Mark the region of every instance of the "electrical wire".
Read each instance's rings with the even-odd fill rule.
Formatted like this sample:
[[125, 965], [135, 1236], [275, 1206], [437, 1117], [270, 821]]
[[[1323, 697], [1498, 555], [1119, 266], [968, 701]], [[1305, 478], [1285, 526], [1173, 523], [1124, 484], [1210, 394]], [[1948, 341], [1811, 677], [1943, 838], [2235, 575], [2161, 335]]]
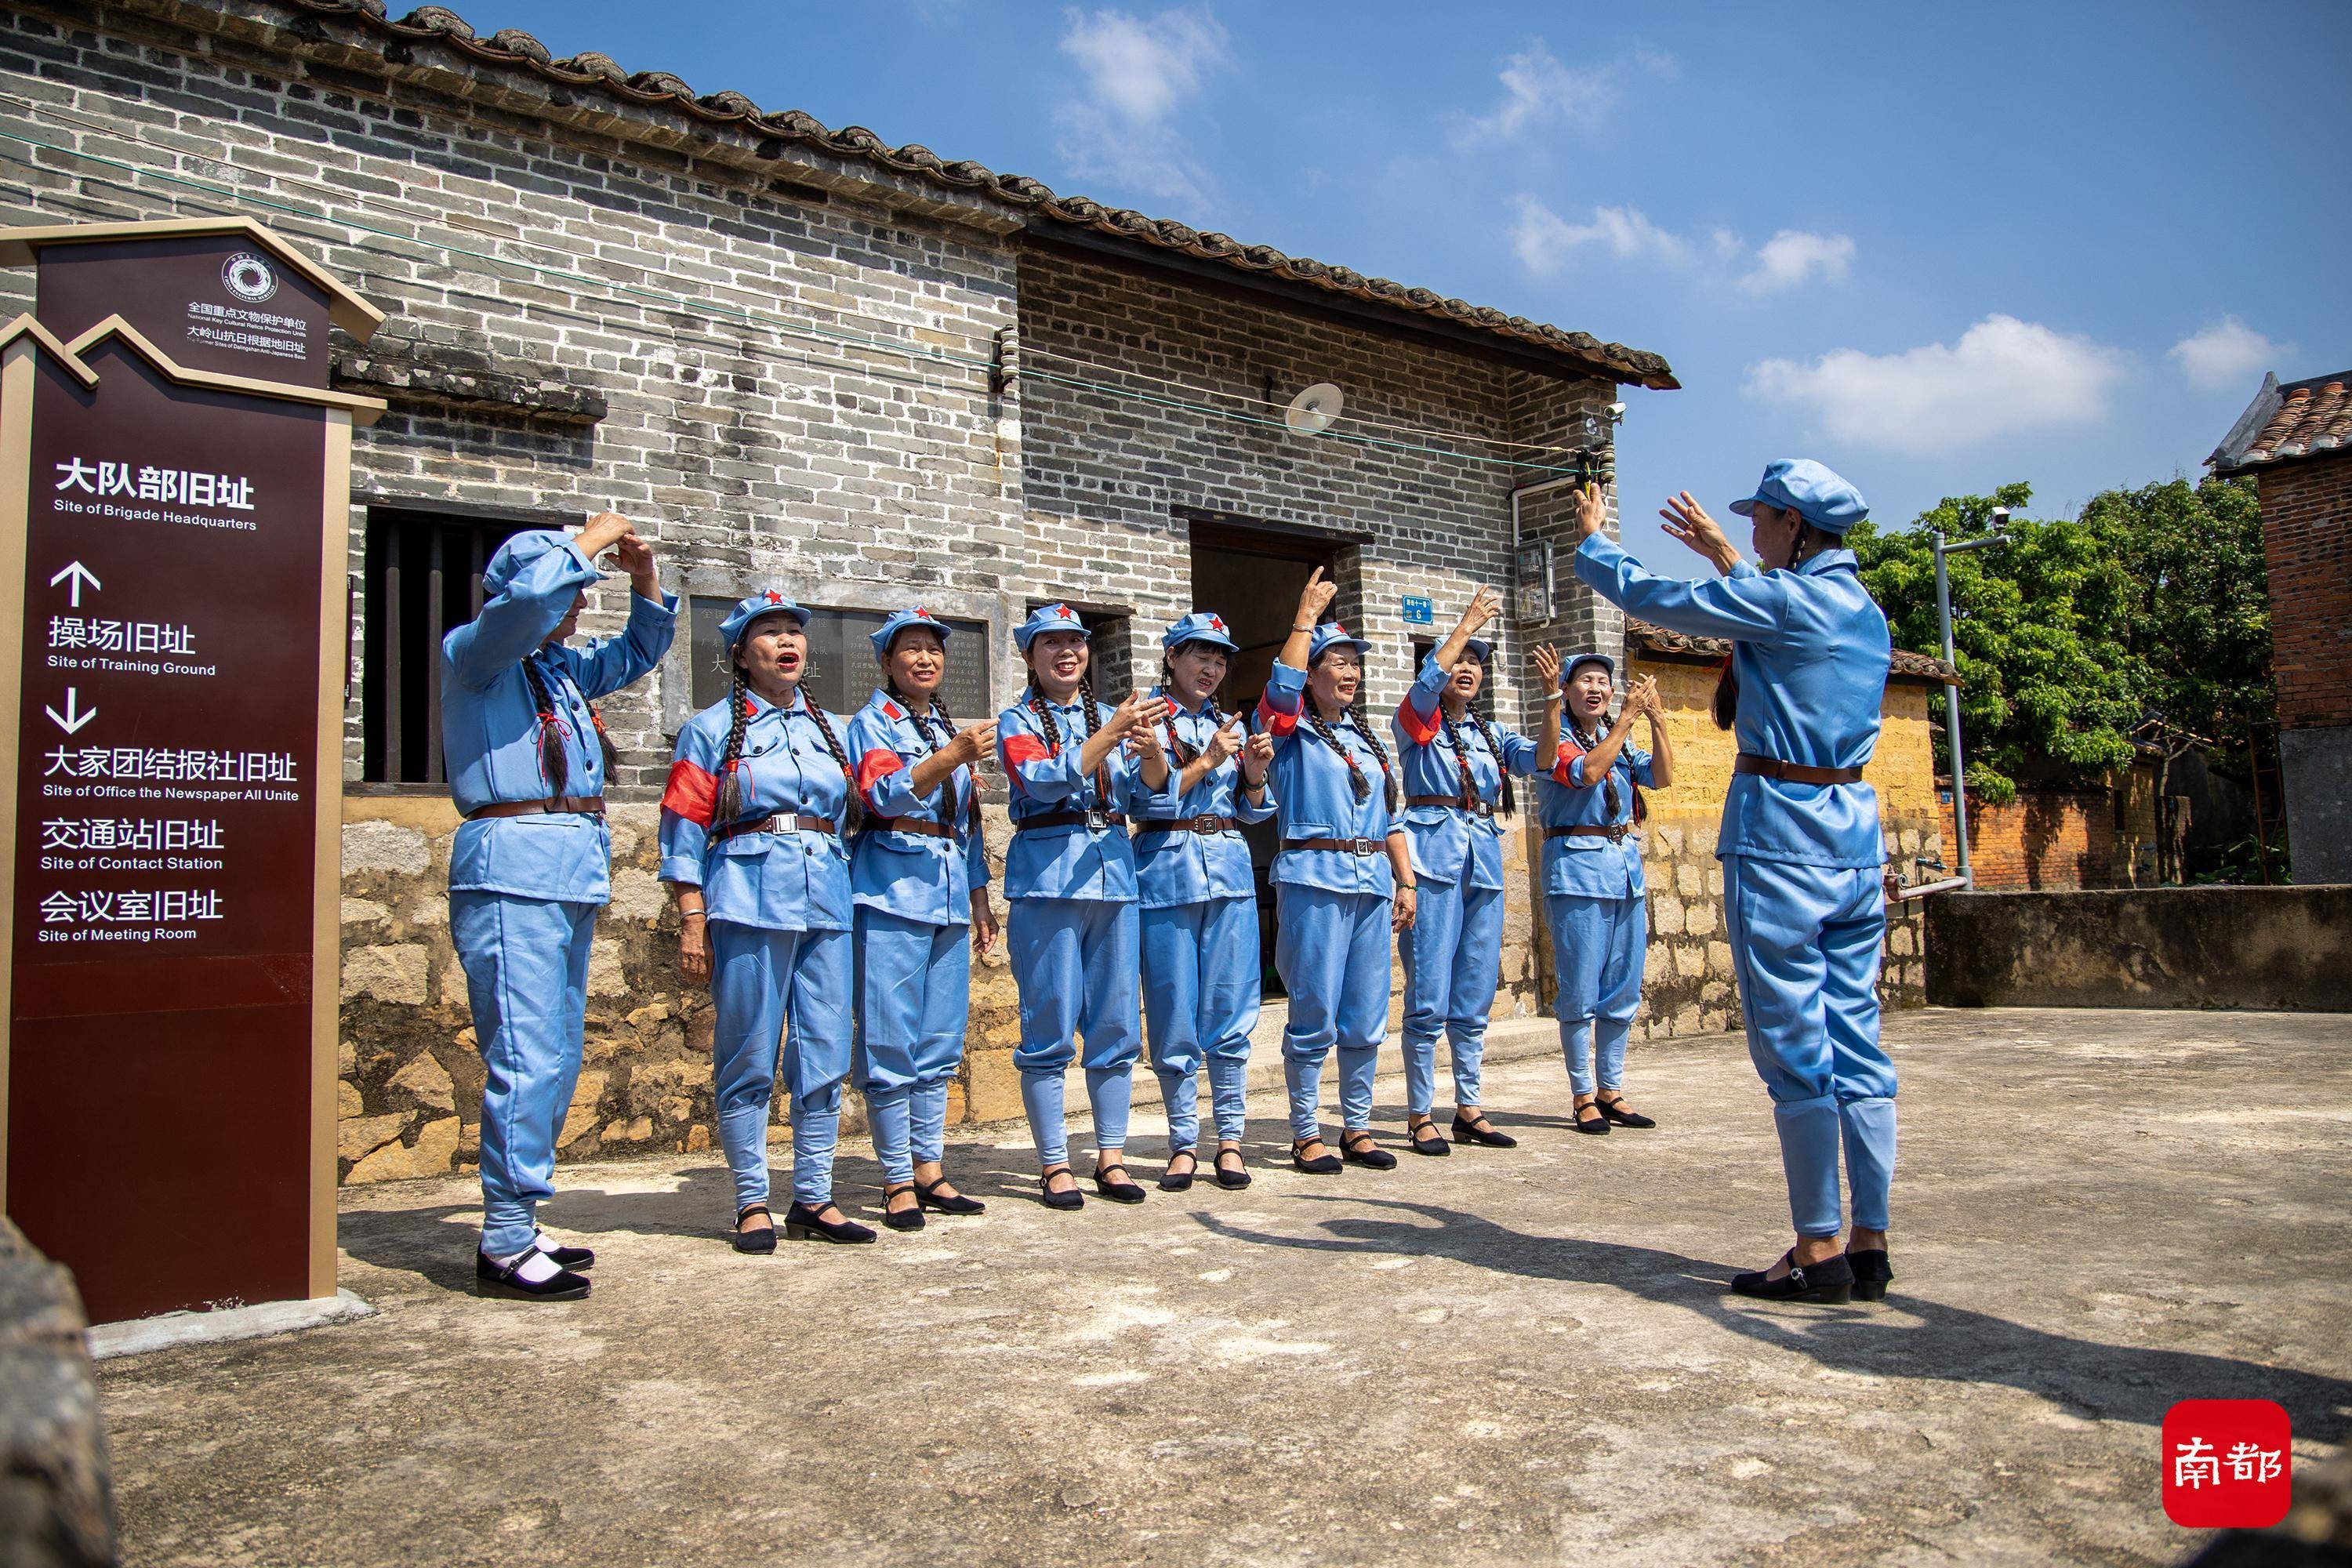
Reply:
[[[0, 139], [205, 194], [224, 202], [257, 206], [313, 223], [584, 286], [591, 296], [629, 304], [718, 316], [771, 329], [782, 334], [930, 363], [997, 372], [995, 360], [837, 331], [751, 308], [671, 294], [541, 263], [400, 233], [332, 213], [310, 210], [251, 193], [1, 129]], [[1296, 432], [1283, 420], [1185, 400], [1147, 395], [1097, 381], [1033, 369], [1024, 364], [1013, 366], [1013, 374], [1124, 399], [1198, 413], [1230, 421], [1379, 448], [1453, 458], [1463, 461], [1540, 472], [1582, 475], [1586, 468], [1533, 462], [1338, 431]], [[1486, 442], [1486, 437], [1355, 417], [1380, 427]], [[170, 152], [131, 133], [81, 121], [84, 127], [157, 151]], [[1088, 363], [1023, 344], [1017, 353], [1023, 362], [1034, 355], [1099, 369]], [[1118, 372], [1204, 395], [1235, 395], [1133, 373]], [[403, 219], [458, 226], [442, 214], [398, 214]], [[44, 106], [2, 93], [0, 100], [38, 110]], [[287, 179], [283, 182], [328, 191], [314, 182]], [[1576, 449], [1543, 446], [1536, 448], [1563, 455]], [[1537, 444], [1504, 442], [1496, 444], [1529, 448]], [[364, 198], [343, 197], [364, 207]], [[37, 159], [19, 160], [37, 170]], [[512, 300], [491, 300], [511, 308]]]

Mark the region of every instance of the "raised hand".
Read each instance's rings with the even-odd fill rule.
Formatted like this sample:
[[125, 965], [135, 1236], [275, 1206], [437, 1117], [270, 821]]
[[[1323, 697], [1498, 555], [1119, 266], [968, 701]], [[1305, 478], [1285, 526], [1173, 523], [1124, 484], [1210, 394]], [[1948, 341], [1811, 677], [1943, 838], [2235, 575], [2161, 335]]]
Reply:
[[607, 510], [593, 516], [572, 541], [583, 555], [593, 563], [606, 552], [613, 549], [625, 539], [635, 539], [634, 525], [625, 517]]
[[992, 752], [996, 738], [996, 724], [993, 721], [968, 727], [956, 735], [943, 750], [961, 767], [979, 763]]
[[1164, 758], [1165, 749], [1158, 729], [1152, 724], [1139, 722], [1126, 734], [1124, 744], [1129, 755], [1139, 760]]
[[1560, 692], [1560, 658], [1554, 645], [1547, 643], [1538, 646], [1531, 650], [1530, 657], [1550, 696], [1556, 698]]
[[1474, 635], [1500, 613], [1500, 595], [1490, 586], [1481, 585], [1475, 592], [1460, 618], [1459, 629], [1466, 635]]
[[1670, 498], [1660, 512], [1665, 532], [1727, 573], [1739, 557], [1720, 527], [1686, 490]]
[[1635, 678], [1629, 685], [1625, 708], [1625, 711], [1645, 713], [1654, 719], [1663, 715], [1663, 704], [1654, 676], [1643, 675]]
[[1606, 521], [1607, 507], [1605, 494], [1598, 481], [1590, 481], [1575, 492], [1577, 500], [1577, 525], [1580, 540], [1590, 538], [1601, 532]]
[[632, 580], [633, 585], [640, 595], [649, 598], [659, 598], [659, 587], [653, 546], [631, 531], [616, 542], [615, 553], [619, 566]]
[[1114, 734], [1130, 734], [1139, 726], [1148, 727], [1158, 724], [1169, 715], [1171, 705], [1164, 699], [1150, 697], [1139, 692], [1130, 692], [1114, 710], [1107, 727]]
[[1338, 584], [1324, 580], [1322, 569], [1318, 566], [1313, 572], [1300, 596], [1297, 615], [1293, 625], [1313, 626], [1321, 624], [1324, 614], [1337, 595]]
[[1255, 786], [1263, 784], [1275, 755], [1275, 741], [1269, 733], [1258, 732], [1249, 736], [1244, 749], [1243, 771], [1245, 781]]
[[1203, 752], [1213, 769], [1239, 753], [1245, 741], [1241, 715], [1228, 715], [1213, 733]]

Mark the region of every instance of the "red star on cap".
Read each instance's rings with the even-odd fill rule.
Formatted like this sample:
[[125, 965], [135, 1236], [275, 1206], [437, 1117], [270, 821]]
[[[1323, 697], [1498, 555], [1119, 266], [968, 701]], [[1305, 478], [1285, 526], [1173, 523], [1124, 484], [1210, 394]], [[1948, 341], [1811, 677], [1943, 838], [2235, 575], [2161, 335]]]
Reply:
[[770, 590], [763, 595], [765, 602], [773, 605], [783, 603], [783, 597], [779, 591]]
[[927, 608], [919, 606], [913, 610], [912, 614], [915, 617], [924, 619], [931, 619], [930, 614]]
[[1349, 635], [1343, 624], [1336, 622], [1331, 623], [1334, 631], [1339, 636], [1344, 637]]
[[1209, 618], [1209, 626], [1214, 630], [1222, 634], [1225, 632], [1227, 628], [1221, 617], [1212, 615]]

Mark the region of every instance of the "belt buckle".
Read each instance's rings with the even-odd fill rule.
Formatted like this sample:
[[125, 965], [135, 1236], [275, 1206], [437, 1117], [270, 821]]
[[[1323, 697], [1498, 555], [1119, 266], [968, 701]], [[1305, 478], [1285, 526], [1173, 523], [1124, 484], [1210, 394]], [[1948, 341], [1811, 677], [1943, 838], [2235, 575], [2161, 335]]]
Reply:
[[1214, 834], [1222, 831], [1222, 827], [1218, 825], [1213, 814], [1201, 814], [1192, 820], [1192, 830], [1197, 834]]
[[1470, 804], [1469, 810], [1474, 816], [1484, 819], [1492, 816], [1493, 807], [1487, 803], [1482, 800]]
[[1085, 825], [1089, 831], [1096, 832], [1107, 831], [1109, 826], [1108, 811], [1099, 809], [1090, 809], [1085, 812]]
[[1350, 851], [1360, 855], [1371, 855], [1374, 851], [1374, 842], [1370, 837], [1360, 837], [1349, 840]]

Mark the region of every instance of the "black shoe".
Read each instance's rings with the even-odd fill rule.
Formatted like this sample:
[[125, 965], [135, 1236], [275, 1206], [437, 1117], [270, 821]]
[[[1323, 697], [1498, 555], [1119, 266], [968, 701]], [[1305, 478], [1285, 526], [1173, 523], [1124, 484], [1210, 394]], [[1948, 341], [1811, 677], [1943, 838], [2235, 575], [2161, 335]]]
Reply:
[[[1221, 1149], [1213, 1163], [1215, 1178], [1220, 1186], [1231, 1190], [1245, 1188], [1251, 1184], [1253, 1178], [1247, 1170], [1241, 1151], [1237, 1149]], [[1229, 1156], [1236, 1161], [1235, 1168], [1228, 1170], [1222, 1162]]]
[[[1175, 1192], [1186, 1191], [1193, 1184], [1198, 1166], [1197, 1155], [1192, 1150], [1185, 1149], [1170, 1155], [1169, 1168], [1155, 1184], [1161, 1191]], [[1172, 1169], [1178, 1159], [1192, 1159], [1193, 1168], [1179, 1173]]]
[[[740, 1211], [736, 1217], [732, 1243], [738, 1252], [751, 1254], [772, 1254], [775, 1249], [777, 1237], [772, 1213], [765, 1204], [751, 1205]], [[740, 1227], [743, 1221], [755, 1215], [770, 1216], [772, 1223], [767, 1226], [746, 1233]]]
[[1843, 1256], [1834, 1257], [1814, 1265], [1801, 1267], [1793, 1266], [1793, 1248], [1782, 1260], [1790, 1264], [1788, 1273], [1777, 1279], [1768, 1279], [1768, 1271], [1743, 1272], [1735, 1276], [1730, 1283], [1737, 1293], [1765, 1300], [1810, 1300], [1830, 1304], [1845, 1304], [1853, 1297], [1856, 1272]]
[[[1574, 1127], [1578, 1133], [1591, 1135], [1604, 1135], [1610, 1132], [1611, 1126], [1606, 1115], [1596, 1103], [1589, 1102], [1583, 1106], [1576, 1107]], [[1588, 1110], [1596, 1112], [1589, 1121], [1582, 1113]]]
[[583, 1274], [593, 1268], [596, 1254], [589, 1247], [550, 1245], [542, 1231], [538, 1237], [537, 1244], [540, 1249], [561, 1268]]
[[[1098, 1164], [1092, 1178], [1101, 1195], [1114, 1202], [1129, 1205], [1145, 1202], [1147, 1194], [1141, 1186], [1126, 1178], [1126, 1169], [1122, 1163], [1114, 1163], [1107, 1165]], [[1118, 1179], [1112, 1180], [1108, 1173], [1118, 1172]]]
[[1295, 1140], [1291, 1146], [1291, 1156], [1294, 1168], [1300, 1173], [1318, 1175], [1336, 1173], [1343, 1169], [1341, 1158], [1328, 1152], [1310, 1159], [1304, 1156], [1302, 1151], [1309, 1144], [1319, 1142], [1319, 1138], [1300, 1141]]
[[1378, 1145], [1369, 1131], [1343, 1131], [1341, 1145], [1343, 1154], [1348, 1162], [1377, 1170], [1392, 1170], [1398, 1164], [1395, 1156]]
[[976, 1215], [985, 1212], [986, 1204], [961, 1194], [942, 1194], [940, 1189], [947, 1184], [944, 1176], [940, 1181], [927, 1187], [918, 1182], [915, 1186], [919, 1208], [951, 1215]]
[[1496, 1131], [1486, 1121], [1482, 1113], [1475, 1119], [1467, 1119], [1458, 1109], [1450, 1128], [1454, 1142], [1465, 1144], [1474, 1143], [1493, 1148], [1515, 1148], [1518, 1142], [1513, 1137]]
[[877, 1233], [869, 1227], [851, 1220], [826, 1221], [821, 1217], [821, 1211], [795, 1201], [788, 1209], [784, 1226], [784, 1236], [794, 1240], [820, 1240], [832, 1244], [869, 1244], [877, 1240]]
[[582, 1300], [590, 1294], [591, 1281], [584, 1277], [562, 1268], [545, 1280], [534, 1283], [520, 1277], [517, 1271], [522, 1262], [528, 1261], [530, 1255], [528, 1251], [512, 1265], [500, 1265], [478, 1249], [477, 1270], [478, 1294], [506, 1299], [544, 1301], [562, 1301]]
[[1854, 1280], [1853, 1293], [1855, 1300], [1873, 1301], [1883, 1300], [1893, 1277], [1886, 1249], [1847, 1250], [1844, 1256], [1853, 1273]]
[[[1076, 1187], [1074, 1174], [1065, 1165], [1040, 1176], [1042, 1200], [1045, 1206], [1057, 1210], [1073, 1211], [1082, 1209], [1086, 1204], [1083, 1194]], [[1051, 1187], [1050, 1183], [1055, 1175], [1069, 1175], [1073, 1184], [1068, 1190], [1057, 1192]]]
[[895, 1209], [889, 1206], [892, 1199], [898, 1195], [917, 1194], [918, 1190], [912, 1184], [903, 1185], [886, 1185], [882, 1224], [897, 1232], [913, 1232], [924, 1229], [926, 1223], [919, 1195], [914, 1205], [903, 1209]]
[[[1408, 1126], [1409, 1149], [1415, 1154], [1430, 1156], [1450, 1156], [1451, 1150], [1444, 1136], [1438, 1132], [1433, 1121], [1424, 1121]], [[1421, 1135], [1424, 1133], [1430, 1134], [1425, 1138]]]
[[1656, 1124], [1653, 1119], [1626, 1108], [1621, 1096], [1617, 1100], [1596, 1100], [1594, 1103], [1609, 1121], [1617, 1125], [1633, 1129], [1654, 1128]]

